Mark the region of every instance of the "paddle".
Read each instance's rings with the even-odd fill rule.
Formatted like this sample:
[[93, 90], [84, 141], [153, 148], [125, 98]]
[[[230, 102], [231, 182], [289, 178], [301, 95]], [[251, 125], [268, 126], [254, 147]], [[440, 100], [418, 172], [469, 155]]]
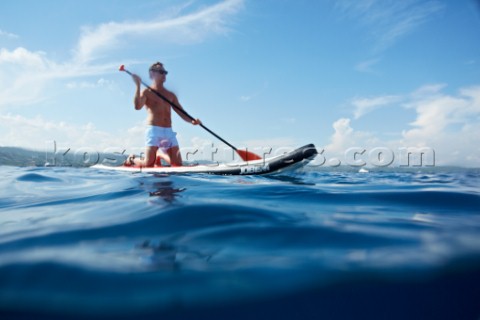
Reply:
[[[199, 124], [201, 127], [224, 143], [230, 147], [245, 161], [258, 160], [262, 159], [261, 157], [253, 153], [246, 150], [240, 150], [231, 144], [202, 124]], [[171, 105], [174, 109], [180, 112], [192, 120], [196, 120], [191, 115], [181, 108], [168, 99], [163, 95], [146, 84], [145, 82], [141, 81], [144, 86], [154, 93], [160, 98]], [[119, 71], [123, 71], [132, 76], [133, 74], [124, 67], [124, 65], [119, 66]]]

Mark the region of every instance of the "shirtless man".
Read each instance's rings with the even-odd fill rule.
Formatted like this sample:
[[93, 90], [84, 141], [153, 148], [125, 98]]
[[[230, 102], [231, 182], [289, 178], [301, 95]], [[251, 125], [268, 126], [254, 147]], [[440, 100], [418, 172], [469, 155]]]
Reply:
[[[131, 166], [151, 167], [155, 165], [158, 150], [163, 151], [162, 157], [173, 166], [182, 166], [182, 160], [177, 139], [176, 134], [172, 129], [171, 113], [172, 107], [147, 88], [141, 91], [141, 78], [134, 74], [132, 76], [136, 86], [136, 91], [134, 99], [134, 105], [136, 110], [141, 110], [145, 105], [147, 113], [147, 126], [145, 134], [145, 139], [146, 148], [145, 159], [140, 159], [131, 154], [127, 159], [124, 165]], [[178, 100], [175, 94], [166, 89], [164, 85], [168, 73], [161, 62], [155, 62], [149, 69], [150, 77], [153, 81], [151, 88], [159, 92], [169, 100], [182, 109], [183, 109]], [[192, 120], [174, 108], [172, 109], [184, 120], [196, 126], [202, 122], [198, 119]]]

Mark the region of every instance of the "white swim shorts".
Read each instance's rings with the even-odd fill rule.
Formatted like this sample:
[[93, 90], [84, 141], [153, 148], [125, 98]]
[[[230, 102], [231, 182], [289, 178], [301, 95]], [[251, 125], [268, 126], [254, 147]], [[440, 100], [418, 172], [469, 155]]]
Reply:
[[149, 125], [148, 124], [145, 133], [145, 144], [147, 147], [152, 146], [158, 147], [164, 152], [173, 147], [178, 146], [178, 142], [176, 138], [176, 132], [173, 131], [171, 127], [164, 127]]

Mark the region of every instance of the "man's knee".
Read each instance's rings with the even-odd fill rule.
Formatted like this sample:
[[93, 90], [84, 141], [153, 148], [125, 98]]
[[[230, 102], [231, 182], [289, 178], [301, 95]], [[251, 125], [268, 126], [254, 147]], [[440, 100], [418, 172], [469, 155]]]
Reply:
[[152, 167], [155, 165], [156, 155], [158, 148], [152, 147], [147, 147], [145, 156], [144, 161], [144, 165], [147, 167]]

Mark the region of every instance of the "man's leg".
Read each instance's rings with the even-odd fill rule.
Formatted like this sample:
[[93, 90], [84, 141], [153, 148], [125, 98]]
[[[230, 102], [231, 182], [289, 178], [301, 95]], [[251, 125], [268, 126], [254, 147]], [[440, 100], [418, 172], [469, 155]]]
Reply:
[[156, 159], [156, 155], [158, 150], [158, 147], [154, 146], [147, 146], [146, 149], [145, 158], [143, 161], [143, 166], [146, 167], [153, 167], [155, 163]]
[[170, 148], [167, 150], [167, 153], [171, 161], [170, 162], [171, 165], [174, 166], [182, 166], [182, 161], [181, 154], [179, 148], [179, 146], [175, 146]]
[[166, 163], [170, 164], [171, 163], [171, 159], [170, 159], [169, 155], [159, 148], [156, 155], [156, 163], [154, 163], [158, 166], [162, 166], [161, 162], [162, 158]]
[[146, 147], [145, 159], [141, 159], [132, 154], [126, 160], [124, 165], [130, 166], [143, 167], [153, 167], [155, 163], [156, 155], [158, 148], [159, 147], [152, 146], [148, 146], [150, 147]]

